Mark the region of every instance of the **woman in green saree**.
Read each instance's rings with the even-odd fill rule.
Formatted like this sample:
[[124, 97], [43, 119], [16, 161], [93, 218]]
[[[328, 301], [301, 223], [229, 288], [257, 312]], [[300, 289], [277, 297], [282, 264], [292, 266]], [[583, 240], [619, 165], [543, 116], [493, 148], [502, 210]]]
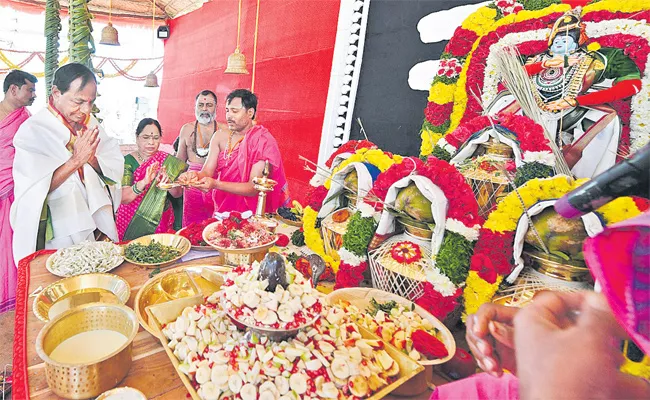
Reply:
[[122, 183], [122, 200], [116, 215], [117, 229], [121, 240], [130, 240], [153, 233], [164, 233], [173, 228], [174, 220], [174, 212], [169, 196], [178, 197], [182, 195], [182, 188], [174, 188], [167, 191], [159, 188], [157, 184], [166, 174], [166, 181], [172, 182], [188, 167], [185, 163], [177, 158], [159, 150], [162, 134], [159, 122], [150, 118], [144, 118], [138, 125], [136, 132], [136, 138], [137, 150], [125, 156], [125, 162], [124, 175]]

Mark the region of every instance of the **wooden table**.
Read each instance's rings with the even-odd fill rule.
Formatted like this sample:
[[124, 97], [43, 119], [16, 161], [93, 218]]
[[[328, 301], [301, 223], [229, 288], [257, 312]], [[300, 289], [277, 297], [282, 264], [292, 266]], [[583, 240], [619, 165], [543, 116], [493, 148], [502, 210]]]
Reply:
[[[141, 327], [133, 343], [133, 362], [129, 373], [118, 386], [127, 386], [135, 388], [141, 391], [150, 399], [170, 399], [178, 400], [186, 398], [187, 392], [158, 340]], [[34, 343], [40, 330], [45, 324], [36, 318], [32, 310], [33, 298], [29, 298], [27, 306], [27, 324], [26, 328], [27, 348], [27, 366], [29, 384], [30, 398], [35, 399], [60, 399], [49, 388], [46, 381], [44, 364], [37, 354]], [[111, 272], [123, 277], [131, 286], [131, 295], [127, 305], [133, 309], [135, 296], [138, 291], [149, 278], [150, 270], [126, 262]], [[34, 259], [30, 265], [30, 277], [27, 293], [32, 293], [40, 286], [45, 287], [59, 279], [47, 271], [45, 267], [45, 262], [48, 256], [44, 255]], [[181, 265], [217, 265], [218, 257], [211, 257], [185, 262]], [[416, 400], [424, 400], [429, 398], [430, 391], [419, 396], [409, 398]], [[398, 399], [394, 396], [389, 396], [385, 399]], [[177, 267], [182, 264], [177, 264], [167, 268]]]

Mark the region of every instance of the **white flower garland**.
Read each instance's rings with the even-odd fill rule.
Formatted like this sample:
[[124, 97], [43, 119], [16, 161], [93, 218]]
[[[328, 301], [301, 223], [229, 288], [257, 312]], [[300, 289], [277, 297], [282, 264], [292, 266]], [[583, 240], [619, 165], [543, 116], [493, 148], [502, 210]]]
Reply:
[[352, 266], [359, 266], [363, 262], [367, 261], [367, 257], [360, 257], [354, 254], [348, 250], [344, 247], [341, 247], [338, 251], [338, 253], [342, 263], [348, 264]]
[[553, 154], [549, 151], [527, 151], [523, 153], [522, 157], [525, 161], [527, 163], [537, 162], [548, 166], [555, 167], [555, 158]]
[[452, 296], [456, 292], [457, 288], [454, 284], [448, 277], [441, 273], [437, 267], [434, 266], [426, 272], [427, 281], [432, 284], [433, 288], [440, 293], [445, 297]]
[[478, 240], [479, 234], [480, 225], [476, 225], [470, 228], [460, 221], [452, 218], [447, 218], [445, 224], [445, 229], [452, 232], [459, 234], [469, 241], [472, 242]]
[[[650, 56], [642, 73], [642, 87], [640, 92], [632, 98], [630, 125], [630, 153], [637, 151], [650, 141], [650, 124], [644, 121], [650, 120], [650, 101], [646, 100], [650, 97]], [[490, 53], [486, 61], [482, 98], [483, 104], [490, 104], [496, 97], [498, 93], [498, 83], [500, 78], [495, 66], [496, 50], [508, 46], [512, 46], [529, 41], [540, 40], [545, 40], [549, 32], [549, 28], [532, 31], [508, 34], [490, 47]], [[586, 35], [593, 39], [614, 34], [626, 34], [640, 37], [650, 42], [650, 24], [640, 21], [625, 19], [616, 19], [600, 22], [586, 22]]]

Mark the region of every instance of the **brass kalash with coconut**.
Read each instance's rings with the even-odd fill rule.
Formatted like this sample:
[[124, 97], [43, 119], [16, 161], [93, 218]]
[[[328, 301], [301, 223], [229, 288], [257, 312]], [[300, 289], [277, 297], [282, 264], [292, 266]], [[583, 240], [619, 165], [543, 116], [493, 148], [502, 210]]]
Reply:
[[585, 263], [582, 250], [583, 244], [588, 235], [582, 220], [567, 219], [559, 215], [552, 206], [537, 215], [530, 217], [532, 222], [524, 238], [522, 257], [524, 261], [525, 268], [512, 285], [503, 287], [495, 296], [492, 301], [498, 304], [520, 307], [531, 301], [537, 292], [544, 290], [568, 292], [593, 288], [593, 280]]

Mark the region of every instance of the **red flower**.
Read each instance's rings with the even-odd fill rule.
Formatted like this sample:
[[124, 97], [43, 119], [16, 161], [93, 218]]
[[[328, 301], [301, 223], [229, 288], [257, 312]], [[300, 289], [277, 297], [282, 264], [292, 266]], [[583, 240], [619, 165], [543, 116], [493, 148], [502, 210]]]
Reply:
[[374, 149], [378, 147], [375, 144], [369, 141], [365, 140], [355, 141], [357, 140], [351, 140], [340, 146], [330, 157], [326, 163], [326, 167], [331, 167], [334, 160], [339, 154], [348, 153], [353, 153], [357, 150], [363, 148], [369, 148]]
[[403, 241], [395, 244], [391, 247], [390, 253], [392, 258], [396, 261], [400, 263], [409, 264], [419, 261], [422, 257], [422, 253], [419, 245], [415, 243], [408, 241]]
[[429, 102], [424, 110], [426, 119], [430, 123], [435, 126], [441, 125], [446, 122], [453, 109], [454, 102], [450, 102], [442, 105], [437, 104], [433, 102]]
[[468, 30], [461, 27], [458, 27], [455, 31], [451, 39], [445, 48], [445, 52], [451, 53], [454, 57], [461, 57], [465, 56], [469, 53], [472, 48], [472, 46], [478, 37], [474, 31]]
[[415, 349], [429, 359], [438, 359], [447, 357], [449, 353], [446, 347], [439, 339], [423, 330], [417, 330], [411, 334], [411, 340], [413, 341], [413, 345]]
[[426, 282], [423, 286], [423, 295], [416, 300], [415, 303], [420, 306], [440, 320], [444, 320], [450, 312], [454, 310], [458, 303], [458, 299], [462, 293], [461, 289], [459, 287], [454, 294], [446, 297], [434, 289], [430, 282]]
[[311, 277], [311, 267], [309, 262], [306, 258], [302, 257], [301, 257], [297, 260], [296, 261], [295, 266], [296, 270], [297, 270], [302, 273], [305, 277]]
[[493, 172], [497, 170], [497, 168], [491, 163], [487, 161], [482, 161], [479, 166], [479, 168], [487, 172]]
[[319, 211], [328, 193], [328, 189], [324, 186], [318, 186], [320, 187], [311, 188], [308, 192], [306, 196], [307, 200], [306, 204], [316, 211]]
[[367, 263], [363, 262], [357, 266], [352, 266], [341, 261], [338, 272], [336, 274], [336, 280], [334, 288], [336, 290], [341, 288], [352, 287], [358, 287], [363, 279], [363, 273], [367, 267]]
[[278, 233], [276, 234], [278, 238], [275, 244], [280, 247], [286, 247], [289, 243], [290, 241], [288, 236], [284, 234], [280, 233]]
[[505, 167], [506, 171], [510, 172], [514, 172], [516, 169], [516, 165], [514, 161], [513, 160], [509, 160], [505, 163]]

